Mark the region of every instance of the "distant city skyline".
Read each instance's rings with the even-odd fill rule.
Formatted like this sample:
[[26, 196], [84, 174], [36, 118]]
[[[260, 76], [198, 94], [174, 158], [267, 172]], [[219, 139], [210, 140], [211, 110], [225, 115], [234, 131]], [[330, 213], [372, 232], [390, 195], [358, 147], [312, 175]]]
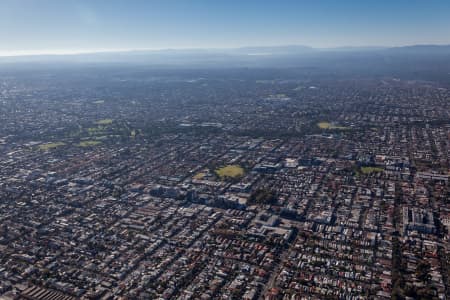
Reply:
[[232, 48], [252, 46], [303, 45], [319, 48], [372, 46], [400, 46], [422, 44], [450, 44], [450, 2], [442, 0], [416, 1], [399, 0], [395, 1], [300, 1], [287, 0], [277, 1], [215, 1], [195, 0], [189, 1], [165, 0], [135, 1], [113, 0], [69, 0], [65, 1], [47, 0], [2, 0], [0, 7], [0, 55], [65, 54], [150, 49]]

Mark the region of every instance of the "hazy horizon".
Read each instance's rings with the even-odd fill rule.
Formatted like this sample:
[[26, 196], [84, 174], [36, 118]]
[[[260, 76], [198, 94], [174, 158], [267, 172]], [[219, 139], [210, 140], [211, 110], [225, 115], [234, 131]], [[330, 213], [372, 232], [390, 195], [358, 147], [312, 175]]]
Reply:
[[136, 1], [71, 0], [67, 1], [45, 0], [4, 0], [0, 12], [0, 56], [53, 54], [68, 54], [138, 50], [189, 49], [213, 49], [263, 46], [304, 45], [316, 48], [362, 47], [393, 47], [423, 44], [443, 45], [450, 44], [450, 2], [441, 0], [423, 1], [369, 1], [362, 3], [358, 1], [323, 1], [312, 3], [305, 1], [244, 1], [211, 2], [202, 0], [184, 1], [168, 0]]
[[[292, 44], [268, 45], [244, 45], [237, 47], [223, 47], [217, 48], [213, 47], [197, 48], [172, 48], [168, 47], [162, 48], [133, 48], [111, 49], [89, 49], [67, 50], [28, 50], [6, 51], [0, 51], [0, 57], [40, 56], [68, 56], [73, 55], [94, 54], [131, 52], [153, 52], [176, 51], [222, 51], [252, 48], [272, 48], [295, 47], [306, 47], [316, 51], [327, 50], [352, 49], [358, 50], [359, 49], [378, 49], [401, 48], [405, 47], [428, 46], [433, 47], [446, 46], [450, 46], [450, 44], [445, 43], [443, 44], [408, 44], [391, 46], [393, 45], [372, 45], [350, 46], [346, 45], [333, 47], [314, 47], [307, 45]], [[271, 53], [263, 53], [267, 55]]]

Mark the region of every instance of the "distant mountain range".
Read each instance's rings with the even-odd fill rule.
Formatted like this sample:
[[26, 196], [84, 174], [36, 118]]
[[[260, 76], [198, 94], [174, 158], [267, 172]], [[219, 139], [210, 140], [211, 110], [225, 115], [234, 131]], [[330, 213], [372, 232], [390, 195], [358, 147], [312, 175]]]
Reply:
[[9, 55], [0, 56], [3, 60], [6, 57], [32, 57], [36, 56], [41, 57], [66, 56], [66, 57], [87, 56], [95, 55], [98, 56], [112, 56], [137, 55], [169, 55], [182, 54], [186, 55], [213, 54], [252, 55], [296, 55], [323, 52], [353, 52], [382, 51], [402, 53], [450, 53], [450, 45], [416, 45], [396, 47], [379, 47], [375, 46], [367, 47], [346, 47], [324, 48], [317, 48], [301, 45], [286, 45], [284, 46], [261, 46], [233, 48], [199, 48], [177, 49], [143, 50], [102, 51], [77, 53], [73, 54], [39, 54]]
[[449, 54], [450, 52], [450, 45], [415, 45], [411, 46], [397, 47], [389, 48], [385, 49], [390, 52], [404, 53], [413, 54]]
[[328, 48], [315, 48], [299, 45], [282, 46], [247, 47], [223, 49], [175, 49], [118, 51], [60, 55], [36, 55], [0, 57], [0, 63], [54, 63], [59, 64], [63, 63], [76, 64], [84, 63], [95, 64], [131, 64], [161, 66], [198, 67], [298, 67], [341, 68], [380, 68], [384, 66], [388, 68], [402, 66], [409, 68], [413, 66], [420, 69], [427, 68], [447, 68], [450, 64], [450, 45], [417, 45], [401, 47], [350, 47]]

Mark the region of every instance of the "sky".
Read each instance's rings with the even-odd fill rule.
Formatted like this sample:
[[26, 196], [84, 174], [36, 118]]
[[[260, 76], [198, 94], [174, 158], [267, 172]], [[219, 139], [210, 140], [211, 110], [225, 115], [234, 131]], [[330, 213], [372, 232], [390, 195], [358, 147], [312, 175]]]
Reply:
[[304, 45], [320, 48], [356, 46], [398, 46], [418, 44], [450, 44], [450, 0], [241, 0], [0, 0], [0, 55], [38, 54], [45, 53], [70, 53], [140, 49], [215, 48], [230, 48], [248, 46]]

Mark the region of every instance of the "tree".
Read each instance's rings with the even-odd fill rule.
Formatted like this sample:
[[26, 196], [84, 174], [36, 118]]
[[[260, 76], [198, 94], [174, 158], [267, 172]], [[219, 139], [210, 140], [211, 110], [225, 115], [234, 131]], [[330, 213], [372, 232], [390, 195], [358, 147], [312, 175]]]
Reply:
[[250, 203], [254, 204], [258, 204], [262, 205], [267, 204], [275, 204], [277, 200], [275, 192], [271, 190], [264, 188], [262, 189], [258, 189], [253, 192], [250, 197]]
[[430, 274], [430, 268], [431, 268], [430, 264], [426, 261], [423, 260], [419, 262], [416, 268], [416, 275], [419, 280], [425, 283], [429, 282], [431, 278]]

